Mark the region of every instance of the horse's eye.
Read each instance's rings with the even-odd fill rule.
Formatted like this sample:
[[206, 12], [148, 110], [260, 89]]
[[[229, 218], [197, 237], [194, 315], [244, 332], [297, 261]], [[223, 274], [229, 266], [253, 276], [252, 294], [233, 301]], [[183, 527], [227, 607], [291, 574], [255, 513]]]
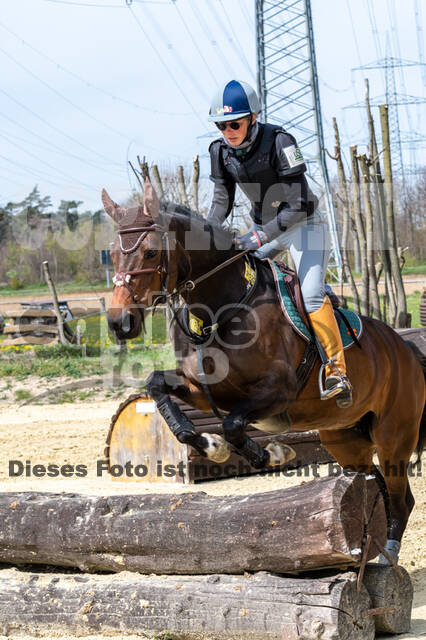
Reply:
[[146, 259], [150, 259], [154, 258], [157, 255], [158, 251], [159, 250], [153, 249], [149, 249], [144, 252], [144, 258]]

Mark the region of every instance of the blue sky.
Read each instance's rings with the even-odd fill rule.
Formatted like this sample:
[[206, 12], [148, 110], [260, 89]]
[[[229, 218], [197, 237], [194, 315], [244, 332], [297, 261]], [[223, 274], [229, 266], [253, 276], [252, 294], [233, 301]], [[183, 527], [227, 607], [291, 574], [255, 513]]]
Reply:
[[[83, 208], [100, 209], [100, 190], [104, 185], [116, 200], [124, 199], [136, 181], [127, 168], [127, 159], [135, 160], [137, 153], [167, 170], [180, 163], [189, 168], [195, 153], [202, 157], [202, 176], [207, 179], [209, 168], [207, 153], [210, 138], [201, 136], [213, 131], [207, 120], [209, 101], [217, 85], [234, 77], [255, 84], [254, 0], [134, 0], [130, 9], [124, 0], [1, 0], [0, 29], [0, 204], [24, 197], [37, 182], [43, 195], [51, 194], [56, 205], [60, 199], [84, 200]], [[394, 54], [413, 61], [419, 59], [414, 5], [421, 7], [421, 0], [312, 0], [312, 5], [326, 143], [333, 150], [331, 117], [338, 117], [345, 147], [355, 142], [364, 150], [365, 130], [362, 111], [343, 108], [364, 99], [364, 74], [350, 70], [386, 55], [388, 39]], [[410, 107], [410, 122], [404, 107], [399, 108], [402, 131], [425, 132], [425, 107]], [[405, 93], [425, 97], [424, 73], [418, 67], [404, 70]], [[369, 71], [372, 96], [384, 93], [383, 72]], [[417, 163], [425, 163], [425, 144], [417, 153]], [[403, 91], [400, 73], [396, 70], [398, 90]], [[405, 157], [407, 165], [414, 160], [407, 150]]]

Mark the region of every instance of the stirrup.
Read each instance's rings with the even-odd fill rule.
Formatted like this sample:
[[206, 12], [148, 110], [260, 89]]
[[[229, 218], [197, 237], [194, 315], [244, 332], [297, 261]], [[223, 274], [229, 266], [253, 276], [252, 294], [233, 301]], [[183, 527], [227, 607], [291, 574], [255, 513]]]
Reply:
[[[318, 382], [319, 386], [321, 400], [327, 400], [337, 396], [339, 396], [336, 401], [337, 405], [341, 408], [352, 406], [352, 386], [348, 378], [340, 372], [338, 368], [332, 360], [331, 360], [326, 363], [322, 364], [320, 369]], [[323, 383], [323, 373], [327, 364], [335, 367], [336, 374], [327, 377], [325, 381], [325, 387]], [[330, 382], [330, 388], [327, 388], [327, 382]]]

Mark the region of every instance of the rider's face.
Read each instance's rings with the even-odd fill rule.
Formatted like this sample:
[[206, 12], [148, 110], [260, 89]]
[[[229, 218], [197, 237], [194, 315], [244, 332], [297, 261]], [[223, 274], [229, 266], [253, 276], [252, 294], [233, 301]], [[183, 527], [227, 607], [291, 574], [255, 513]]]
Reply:
[[[249, 124], [250, 118], [246, 116], [246, 117], [236, 120], [240, 125], [240, 127], [237, 131], [228, 126], [225, 131], [222, 132], [227, 142], [232, 146], [237, 146], [241, 144], [246, 137]], [[256, 114], [252, 114], [251, 118], [253, 123], [256, 121]]]

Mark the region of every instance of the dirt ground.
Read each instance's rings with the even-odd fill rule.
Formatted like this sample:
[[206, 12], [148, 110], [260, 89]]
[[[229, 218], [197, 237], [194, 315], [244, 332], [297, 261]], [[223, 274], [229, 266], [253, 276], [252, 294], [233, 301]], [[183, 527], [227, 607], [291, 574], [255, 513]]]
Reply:
[[[118, 405], [118, 400], [102, 399], [96, 401], [68, 404], [19, 406], [15, 404], [0, 404], [0, 491], [26, 491], [73, 492], [101, 495], [147, 493], [179, 493], [194, 490], [194, 485], [180, 485], [168, 483], [125, 482], [114, 480], [106, 474], [99, 478], [96, 473], [96, 461], [104, 459], [104, 448], [110, 420]], [[410, 573], [415, 589], [412, 631], [400, 637], [407, 640], [426, 636], [426, 487], [424, 479], [420, 474], [410, 480], [416, 503], [403, 541], [400, 562]], [[302, 478], [290, 477], [249, 476], [225, 480], [196, 483], [195, 489], [213, 495], [241, 495], [266, 491], [293, 486], [301, 482]], [[72, 477], [59, 479], [44, 477], [27, 477], [25, 473], [18, 477], [9, 477], [9, 464], [11, 460], [41, 464], [85, 464], [89, 473], [85, 478]], [[75, 640], [60, 634], [55, 636], [67, 640]], [[327, 473], [327, 465], [322, 465], [322, 474]], [[423, 469], [426, 469], [426, 454], [423, 458]]]

